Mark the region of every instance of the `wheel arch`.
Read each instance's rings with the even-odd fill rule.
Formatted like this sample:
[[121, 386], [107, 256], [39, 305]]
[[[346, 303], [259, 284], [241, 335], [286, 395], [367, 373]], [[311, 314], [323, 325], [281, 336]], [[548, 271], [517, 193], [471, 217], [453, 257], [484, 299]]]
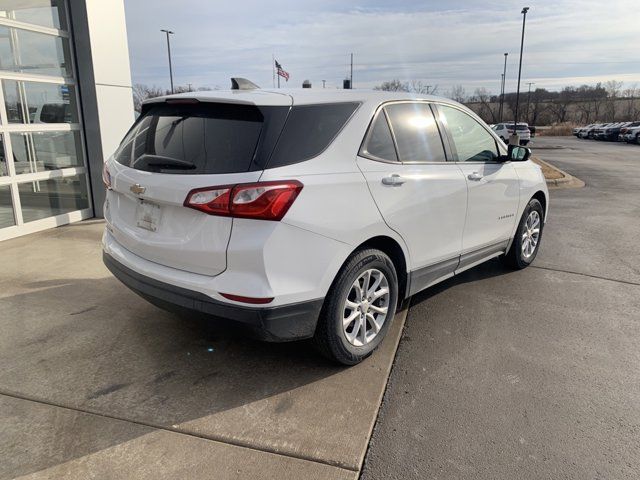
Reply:
[[546, 194], [541, 190], [539, 190], [530, 198], [538, 200], [541, 204], [543, 208], [544, 216], [544, 220], [546, 223], [547, 212], [547, 208], [548, 202]]
[[398, 278], [398, 290], [400, 299], [406, 299], [409, 291], [409, 286], [408, 263], [405, 252], [398, 241], [389, 236], [383, 235], [378, 235], [367, 240], [358, 245], [349, 256], [358, 251], [369, 248], [380, 250], [390, 257], [395, 267]]

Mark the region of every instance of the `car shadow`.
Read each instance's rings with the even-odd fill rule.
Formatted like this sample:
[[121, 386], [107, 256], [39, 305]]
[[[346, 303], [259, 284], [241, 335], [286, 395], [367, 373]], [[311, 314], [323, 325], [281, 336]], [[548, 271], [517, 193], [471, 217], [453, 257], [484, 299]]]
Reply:
[[[0, 353], [0, 392], [9, 397], [27, 398], [50, 404], [134, 421], [140, 424], [170, 428], [183, 425], [193, 429], [205, 428], [201, 435], [223, 436], [232, 429], [231, 424], [239, 418], [252, 418], [241, 411], [228, 417], [218, 414], [254, 404], [263, 408], [261, 415], [275, 425], [292, 410], [300, 417], [295, 402], [310, 396], [280, 395], [286, 392], [298, 392], [303, 387], [348, 370], [327, 361], [316, 352], [308, 341], [285, 343], [264, 343], [247, 338], [241, 331], [230, 331], [200, 317], [185, 318], [160, 310], [131, 292], [113, 277], [100, 278], [52, 279], [21, 284], [22, 293], [0, 298], [0, 326], [3, 331]], [[52, 438], [43, 437], [42, 442], [58, 444], [54, 456], [43, 446], [41, 452], [26, 461], [18, 456], [0, 467], [0, 475], [20, 476], [92, 453], [93, 448], [108, 448], [106, 442], [121, 443], [139, 435], [139, 430], [123, 428], [115, 434], [98, 440], [99, 432], [89, 442], [74, 442], [74, 426], [57, 425], [64, 431], [51, 432]], [[207, 418], [205, 427], [190, 424]]]
[[465, 271], [414, 295], [411, 300], [410, 307], [414, 307], [447, 290], [455, 286], [467, 283], [473, 282], [504, 275], [515, 272], [503, 264], [500, 258], [495, 258]]

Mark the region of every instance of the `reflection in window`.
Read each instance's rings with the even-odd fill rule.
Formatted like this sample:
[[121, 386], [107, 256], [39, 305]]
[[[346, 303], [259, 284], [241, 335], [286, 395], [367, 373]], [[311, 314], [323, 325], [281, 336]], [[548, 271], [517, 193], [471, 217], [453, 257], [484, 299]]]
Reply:
[[18, 185], [24, 223], [78, 210], [89, 209], [89, 202], [85, 175], [75, 175], [75, 176], [27, 182]]
[[14, 166], [17, 174], [29, 173], [73, 167], [82, 166], [80, 135], [78, 131], [68, 131], [64, 132], [40, 132], [10, 133], [13, 154]]
[[8, 174], [8, 169], [5, 152], [4, 149], [4, 144], [2, 135], [0, 135], [0, 177], [3, 176], [7, 176]]
[[457, 161], [473, 161], [480, 162], [497, 160], [498, 155], [497, 147], [493, 136], [479, 123], [473, 118], [467, 114], [455, 108], [444, 106], [438, 107], [445, 119], [454, 142], [457, 153]]
[[400, 160], [404, 162], [442, 162], [446, 161], [443, 144], [435, 120], [429, 106], [424, 103], [399, 103], [385, 107], [396, 139]]
[[75, 98], [75, 91], [74, 86], [35, 82], [26, 82], [10, 80], [2, 80], [8, 119], [9, 123], [77, 123], [78, 119]]
[[10, 1], [0, 1], [0, 16], [25, 23], [29, 23], [41, 26], [65, 30], [67, 29], [66, 20], [64, 16], [64, 11], [63, 0], [29, 0], [28, 2]]
[[70, 56], [68, 39], [29, 31], [0, 26], [0, 69], [16, 72], [57, 76], [71, 76]]
[[365, 149], [365, 153], [384, 160], [394, 161], [398, 161], [398, 159], [390, 130], [384, 112], [380, 111], [377, 115], [370, 132]]
[[6, 185], [4, 186], [0, 186], [0, 228], [3, 228], [15, 225], [15, 219], [10, 190], [10, 186]]

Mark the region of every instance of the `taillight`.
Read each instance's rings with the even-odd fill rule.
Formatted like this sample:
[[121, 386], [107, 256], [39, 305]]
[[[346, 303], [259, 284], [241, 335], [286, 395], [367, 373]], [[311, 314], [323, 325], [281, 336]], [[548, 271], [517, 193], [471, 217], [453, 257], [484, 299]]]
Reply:
[[102, 176], [102, 180], [104, 185], [107, 190], [111, 190], [111, 176], [109, 171], [107, 167], [106, 161], [103, 165]]
[[185, 200], [184, 206], [198, 210], [211, 215], [279, 221], [283, 218], [303, 187], [301, 182], [294, 180], [285, 181], [263, 182], [248, 184], [231, 185], [201, 188], [190, 191]]

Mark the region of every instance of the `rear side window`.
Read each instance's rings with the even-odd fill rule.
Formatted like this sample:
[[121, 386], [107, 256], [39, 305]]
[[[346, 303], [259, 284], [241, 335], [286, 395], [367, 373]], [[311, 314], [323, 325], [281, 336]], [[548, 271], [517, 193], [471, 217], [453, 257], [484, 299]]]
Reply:
[[277, 145], [268, 165], [271, 168], [294, 164], [317, 156], [329, 146], [357, 108], [359, 103], [337, 103], [333, 104], [305, 105], [292, 107]]
[[[276, 129], [279, 134], [288, 107], [261, 107], [227, 104], [202, 103], [198, 104], [160, 104], [151, 106], [127, 135], [114, 156], [117, 162], [135, 169], [163, 173], [188, 174], [216, 174], [245, 172], [255, 167], [254, 157], [259, 153], [264, 157], [271, 151], [273, 144], [264, 134], [268, 129], [264, 126], [270, 119], [279, 124]], [[259, 152], [259, 145], [264, 145], [266, 152]]]
[[424, 103], [399, 103], [385, 106], [396, 142], [400, 161], [405, 162], [445, 162], [446, 158], [442, 141], [434, 116], [428, 104]]
[[380, 159], [390, 161], [398, 161], [398, 159], [390, 129], [384, 112], [380, 109], [371, 127], [362, 152], [366, 156], [371, 156]]

